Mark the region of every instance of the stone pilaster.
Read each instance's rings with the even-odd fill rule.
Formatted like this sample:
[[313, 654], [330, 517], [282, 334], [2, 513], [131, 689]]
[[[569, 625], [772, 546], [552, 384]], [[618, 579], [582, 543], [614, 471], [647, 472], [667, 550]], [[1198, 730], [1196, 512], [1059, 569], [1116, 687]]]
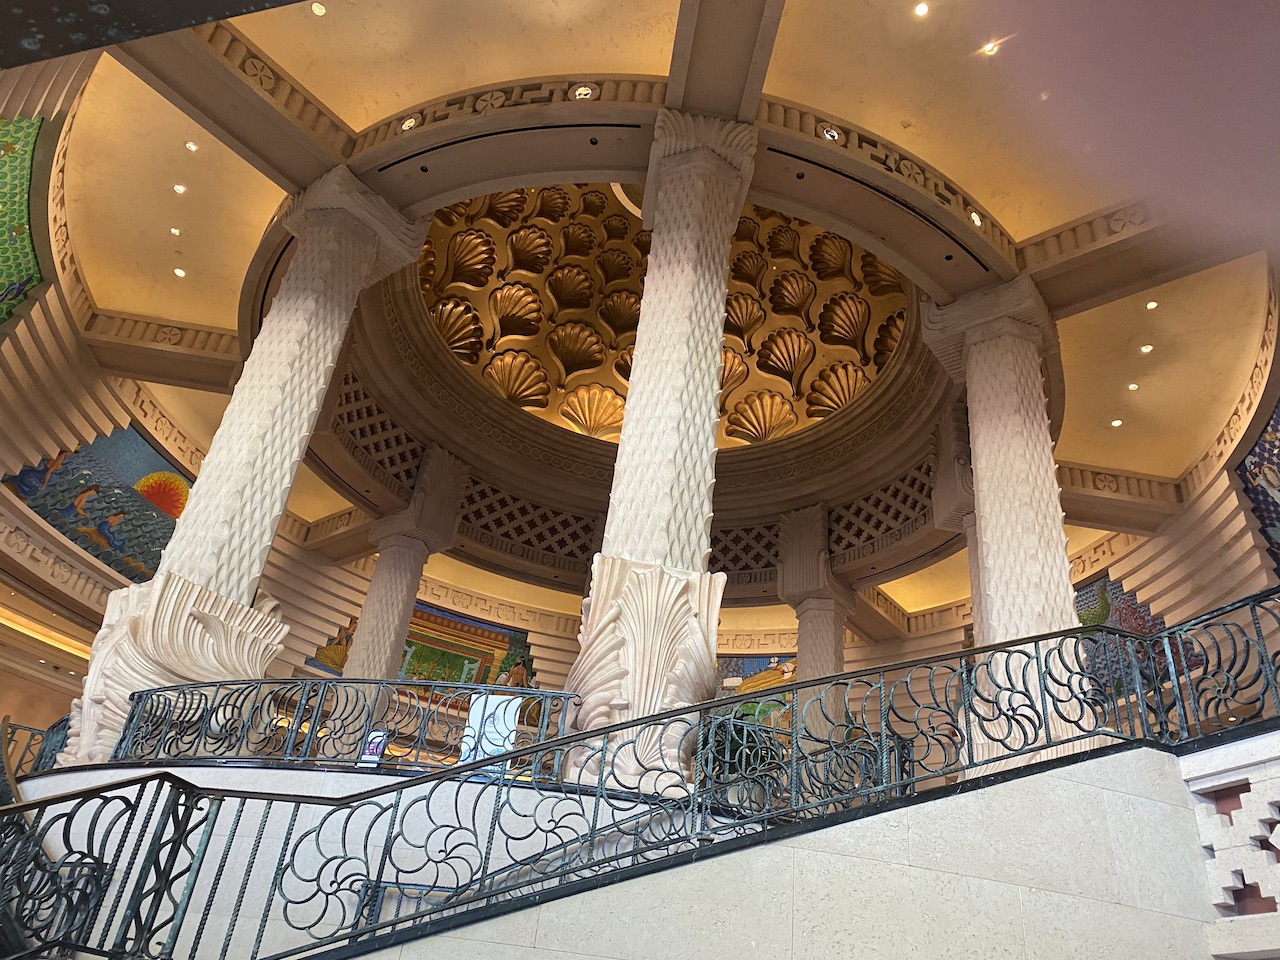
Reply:
[[260, 678], [287, 633], [272, 602], [265, 598], [250, 608], [276, 528], [318, 414], [360, 289], [417, 258], [426, 228], [402, 217], [342, 166], [330, 172], [295, 198], [283, 216], [283, 223], [297, 238], [296, 250], [215, 437], [153, 582], [118, 591], [96, 639], [82, 695], [72, 706], [70, 738], [62, 762], [107, 761], [128, 711], [128, 695], [135, 689], [215, 679]]
[[[662, 109], [658, 116], [644, 209], [653, 237], [633, 363], [602, 549], [593, 562], [591, 589], [584, 603], [579, 655], [566, 682], [583, 699], [574, 724], [580, 729], [592, 729], [704, 699], [714, 694], [715, 632], [725, 577], [708, 573], [720, 368], [730, 240], [753, 169], [756, 131], [752, 126]], [[614, 758], [616, 773], [670, 761], [662, 744], [638, 743], [629, 762]]]
[[370, 537], [380, 551], [343, 675], [348, 679], [389, 679], [397, 675], [424, 565], [431, 554], [453, 546], [460, 517], [459, 503], [468, 474], [465, 464], [435, 446], [424, 456], [410, 504], [403, 510], [377, 521], [371, 526]]
[[844, 649], [845, 623], [854, 610], [856, 599], [854, 593], [831, 573], [829, 562], [826, 506], [821, 504], [781, 515], [779, 536], [780, 563], [777, 569], [777, 596], [796, 611], [798, 624], [797, 643], [797, 681], [830, 676], [844, 671]]

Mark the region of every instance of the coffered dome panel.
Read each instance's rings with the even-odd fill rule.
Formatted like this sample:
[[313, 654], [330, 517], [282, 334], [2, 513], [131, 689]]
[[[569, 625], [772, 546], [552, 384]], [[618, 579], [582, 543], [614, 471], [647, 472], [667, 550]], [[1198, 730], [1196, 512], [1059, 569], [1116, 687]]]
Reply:
[[[603, 183], [509, 190], [456, 203], [437, 212], [417, 269], [429, 329], [476, 381], [522, 412], [593, 439], [617, 441], [622, 424], [651, 239], [638, 214], [639, 187]], [[906, 324], [907, 283], [894, 269], [835, 233], [755, 204], [745, 207], [732, 240], [725, 318], [719, 446], [761, 445], [795, 433], [863, 403], [893, 358]]]

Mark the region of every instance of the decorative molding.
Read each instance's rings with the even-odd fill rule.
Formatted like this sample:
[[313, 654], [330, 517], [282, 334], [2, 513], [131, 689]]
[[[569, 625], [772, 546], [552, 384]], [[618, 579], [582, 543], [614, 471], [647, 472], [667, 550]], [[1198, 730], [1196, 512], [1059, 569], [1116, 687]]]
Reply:
[[1066, 263], [1098, 255], [1115, 244], [1133, 239], [1165, 224], [1163, 218], [1158, 217], [1147, 200], [1121, 202], [1023, 241], [1017, 248], [1017, 264], [1021, 272], [1037, 278], [1054, 274]]
[[857, 591], [857, 595], [860, 605], [867, 605], [871, 607], [892, 624], [901, 636], [908, 636], [910, 632], [909, 622], [910, 616], [903, 608], [877, 587], [870, 587]]
[[95, 312], [89, 316], [82, 329], [83, 336], [103, 368], [114, 373], [199, 389], [230, 390], [239, 375], [243, 360], [238, 333], [163, 319], [108, 315]]
[[751, 526], [727, 528], [713, 528], [711, 534], [711, 549], [709, 567], [713, 572], [722, 572], [730, 575], [772, 571], [779, 562], [779, 528], [777, 523], [765, 523]]
[[830, 510], [828, 521], [828, 547], [833, 567], [843, 567], [900, 541], [928, 525], [932, 519], [931, 497], [935, 473], [934, 461], [930, 458], [876, 491]]
[[491, 484], [472, 478], [463, 491], [459, 537], [491, 551], [541, 566], [585, 576], [589, 571], [590, 559], [599, 548], [602, 533], [603, 517], [584, 516], [554, 509], [506, 492]]
[[408, 500], [417, 476], [425, 446], [400, 428], [363, 386], [357, 373], [349, 365], [342, 375], [331, 427], [345, 449], [359, 464], [367, 474], [402, 500]]
[[1069, 557], [1072, 583], [1081, 583], [1107, 571], [1111, 564], [1145, 542], [1147, 538], [1126, 533], [1116, 533], [1084, 548]]
[[140, 428], [163, 447], [166, 453], [174, 460], [193, 478], [198, 476], [206, 451], [183, 431], [167, 413], [145, 384], [134, 380], [112, 377], [107, 381], [131, 413], [134, 425]]
[[794, 653], [797, 649], [798, 631], [792, 630], [766, 630], [762, 631], [739, 631], [732, 633], [718, 633], [717, 656], [750, 655]]

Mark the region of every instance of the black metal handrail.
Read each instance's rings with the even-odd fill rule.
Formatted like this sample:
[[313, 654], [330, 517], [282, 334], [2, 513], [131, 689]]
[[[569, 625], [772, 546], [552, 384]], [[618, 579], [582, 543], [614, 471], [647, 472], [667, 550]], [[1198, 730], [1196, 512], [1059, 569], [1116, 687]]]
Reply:
[[0, 721], [0, 736], [3, 740], [1, 747], [15, 779], [53, 768], [57, 755], [65, 746], [69, 717], [64, 716], [45, 730], [11, 722], [7, 716]]
[[131, 708], [113, 755], [115, 761], [162, 761], [166, 763], [237, 759], [346, 766], [376, 766], [382, 769], [431, 770], [563, 736], [576, 696], [567, 692], [470, 684], [413, 681], [301, 680], [230, 681], [175, 686], [135, 692], [131, 697]]
[[198, 787], [168, 773], [0, 809], [0, 898], [36, 951], [56, 947], [130, 957], [230, 955], [257, 958], [350, 955], [591, 883], [649, 869], [708, 846], [728, 848], [765, 831], [875, 809], [913, 791], [1070, 751], [1086, 752], [1114, 743], [1183, 744], [1233, 726], [1280, 716], [1273, 640], [1280, 636], [1277, 590], [1148, 637], [1101, 629], [1071, 631], [746, 694], [554, 739], [340, 798], [311, 798]]

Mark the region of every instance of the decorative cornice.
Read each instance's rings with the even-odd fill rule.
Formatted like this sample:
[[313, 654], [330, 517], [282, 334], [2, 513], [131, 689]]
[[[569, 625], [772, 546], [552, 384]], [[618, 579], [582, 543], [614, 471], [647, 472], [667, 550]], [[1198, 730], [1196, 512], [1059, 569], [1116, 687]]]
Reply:
[[135, 426], [141, 427], [147, 434], [164, 448], [167, 454], [193, 478], [197, 476], [206, 453], [203, 447], [188, 436], [167, 413], [146, 385], [135, 380], [112, 377], [108, 382], [130, 412]]
[[1035, 341], [1043, 353], [1057, 353], [1057, 333], [1048, 309], [1030, 277], [1020, 277], [1006, 283], [977, 291], [949, 304], [938, 304], [926, 298], [921, 309], [921, 335], [954, 382], [965, 382], [965, 348], [969, 343], [993, 336], [1011, 335], [1024, 336]]
[[1098, 255], [1109, 247], [1135, 238], [1163, 225], [1165, 221], [1157, 216], [1149, 202], [1144, 200], [1120, 203], [1062, 225], [1023, 241], [1017, 247], [1017, 264], [1020, 270], [1035, 278], [1053, 275], [1067, 263]]
[[229, 390], [238, 378], [243, 360], [238, 336], [235, 332], [163, 319], [108, 315], [95, 312], [88, 317], [82, 331], [85, 340], [104, 369], [152, 380], [200, 389]]
[[796, 651], [798, 631], [780, 630], [763, 630], [761, 631], [737, 631], [730, 633], [721, 631], [717, 634], [716, 651], [718, 656], [746, 656], [766, 654], [784, 654]]

